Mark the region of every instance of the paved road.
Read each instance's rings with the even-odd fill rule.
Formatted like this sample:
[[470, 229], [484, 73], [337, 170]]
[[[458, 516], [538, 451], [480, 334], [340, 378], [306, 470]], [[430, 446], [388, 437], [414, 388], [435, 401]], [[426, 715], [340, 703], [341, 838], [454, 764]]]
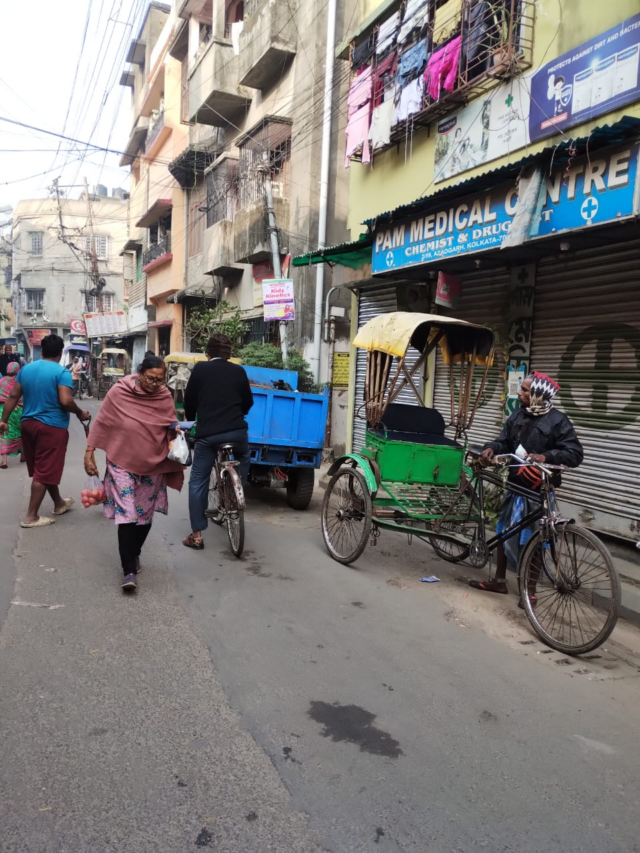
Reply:
[[[14, 561], [3, 561], [2, 574], [19, 573], [14, 602], [0, 634], [0, 713], [4, 730], [0, 776], [5, 813], [0, 851], [57, 851], [248, 851], [387, 851], [465, 853], [470, 850], [636, 852], [640, 775], [637, 759], [639, 680], [637, 658], [611, 642], [598, 658], [576, 663], [548, 654], [528, 633], [512, 601], [468, 597], [446, 564], [425, 561], [427, 550], [388, 538], [350, 569], [331, 562], [323, 550], [315, 513], [299, 515], [285, 508], [279, 493], [252, 498], [244, 560], [234, 560], [220, 528], [207, 532], [205, 552], [190, 552], [179, 544], [186, 528], [186, 496], [172, 497], [171, 515], [156, 524], [144, 556], [141, 590], [134, 599], [119, 594], [114, 530], [93, 510], [76, 510], [51, 528], [22, 534]], [[15, 467], [0, 480], [2, 506], [22, 492], [21, 473]], [[78, 493], [83, 480], [71, 455], [67, 483]], [[426, 572], [443, 577], [441, 585], [420, 585], [415, 579]], [[75, 424], [72, 449], [81, 457], [81, 437]]]

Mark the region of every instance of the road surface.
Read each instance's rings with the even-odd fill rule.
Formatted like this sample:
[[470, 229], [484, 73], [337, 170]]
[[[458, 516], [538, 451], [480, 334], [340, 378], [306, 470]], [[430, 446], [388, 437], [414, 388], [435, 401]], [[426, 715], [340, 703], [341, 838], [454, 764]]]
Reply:
[[[115, 531], [96, 509], [75, 508], [51, 528], [16, 532], [15, 522], [29, 483], [15, 460], [0, 478], [3, 552], [0, 581], [0, 715], [2, 731], [0, 852], [6, 853], [230, 851], [237, 853], [342, 851], [461, 853], [477, 850], [606, 853], [638, 851], [640, 647], [635, 629], [620, 629], [596, 657], [575, 661], [547, 651], [529, 632], [514, 597], [476, 595], [455, 581], [467, 571], [435, 560], [425, 546], [387, 534], [350, 569], [329, 560], [318, 527], [318, 500], [309, 513], [293, 513], [278, 492], [250, 496], [246, 551], [240, 562], [231, 555], [223, 529], [209, 529], [204, 552], [187, 551], [180, 543], [187, 530], [187, 495], [170, 494], [170, 515], [156, 522], [144, 553], [140, 592], [128, 597], [120, 593]], [[64, 491], [77, 496], [82, 486], [83, 434], [74, 420]], [[438, 574], [441, 584], [419, 584], [423, 574]]]

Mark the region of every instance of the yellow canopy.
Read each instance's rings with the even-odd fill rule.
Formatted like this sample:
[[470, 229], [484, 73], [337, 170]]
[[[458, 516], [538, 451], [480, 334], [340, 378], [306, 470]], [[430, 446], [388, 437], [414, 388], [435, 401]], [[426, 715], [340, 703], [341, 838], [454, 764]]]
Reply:
[[355, 346], [370, 351], [379, 351], [400, 358], [404, 356], [410, 344], [422, 352], [428, 341], [439, 331], [444, 331], [440, 344], [445, 364], [451, 360], [458, 361], [466, 354], [470, 354], [476, 351], [476, 363], [483, 364], [492, 357], [493, 347], [493, 333], [489, 328], [447, 316], [407, 312], [392, 312], [378, 315], [363, 326], [358, 332], [354, 341]]
[[175, 352], [169, 354], [164, 358], [165, 364], [175, 363], [186, 364], [194, 364], [200, 361], [206, 360], [206, 357], [204, 353], [183, 352]]

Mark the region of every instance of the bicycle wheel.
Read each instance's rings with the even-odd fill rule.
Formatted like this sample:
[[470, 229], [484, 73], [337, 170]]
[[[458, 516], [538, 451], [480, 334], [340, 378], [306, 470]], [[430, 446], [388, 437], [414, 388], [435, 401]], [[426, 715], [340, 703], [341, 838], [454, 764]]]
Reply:
[[217, 471], [214, 465], [211, 473], [208, 496], [208, 503], [205, 515], [214, 523], [220, 526], [224, 523], [225, 518], [220, 505], [220, 497], [218, 489]]
[[[597, 648], [609, 637], [617, 621], [621, 597], [620, 582], [609, 552], [605, 545], [590, 531], [570, 523], [556, 525], [552, 540], [546, 542], [538, 532], [528, 543], [522, 558], [520, 574], [523, 606], [537, 635], [548, 645], [561, 652], [572, 655], [584, 654]], [[533, 604], [530, 598], [533, 593], [538, 600]]]
[[240, 557], [244, 547], [245, 534], [244, 511], [240, 506], [237, 489], [242, 487], [237, 473], [231, 468], [222, 473], [222, 483], [224, 491], [224, 499], [226, 520], [228, 536], [232, 551], [236, 557]]
[[372, 525], [372, 502], [364, 476], [356, 468], [342, 467], [336, 473], [328, 484], [323, 501], [322, 514], [322, 531], [325, 544], [329, 553], [335, 560], [347, 565], [359, 558], [365, 549]]
[[[429, 543], [437, 555], [448, 562], [457, 563], [465, 559], [469, 556], [470, 547], [459, 542], [437, 537], [429, 537]], [[443, 522], [440, 526], [440, 530], [449, 530], [458, 534], [465, 534], [466, 530], [461, 524], [454, 522]]]

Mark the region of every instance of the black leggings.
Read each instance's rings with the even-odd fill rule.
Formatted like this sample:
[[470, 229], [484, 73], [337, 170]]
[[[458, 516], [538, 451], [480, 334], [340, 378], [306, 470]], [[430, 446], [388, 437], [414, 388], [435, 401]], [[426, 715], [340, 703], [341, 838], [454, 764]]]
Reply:
[[119, 552], [124, 575], [137, 574], [138, 561], [142, 548], [151, 529], [151, 524], [143, 524], [130, 523], [117, 525]]

